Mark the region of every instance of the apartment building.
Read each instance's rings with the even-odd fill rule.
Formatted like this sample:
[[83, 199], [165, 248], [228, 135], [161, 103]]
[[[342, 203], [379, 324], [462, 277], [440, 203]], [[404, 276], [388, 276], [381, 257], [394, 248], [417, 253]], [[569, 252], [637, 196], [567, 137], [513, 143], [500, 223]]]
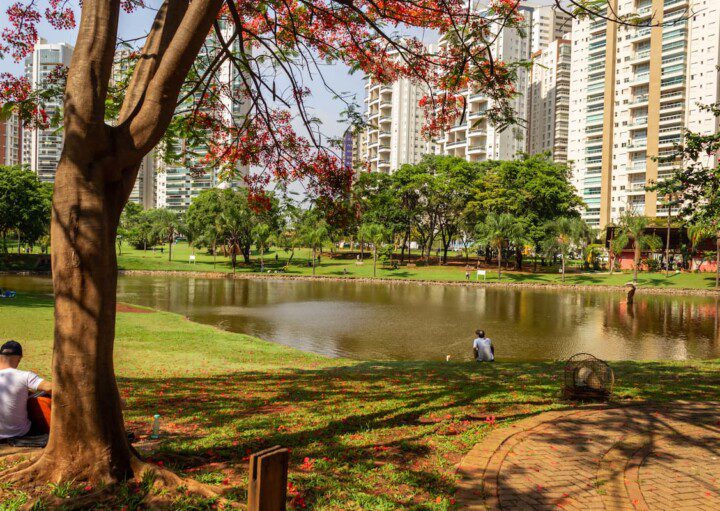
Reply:
[[531, 26], [528, 35], [531, 41], [531, 53], [534, 54], [539, 51], [544, 50], [556, 40], [565, 38], [565, 35], [571, 32], [572, 28], [572, 17], [568, 14], [552, 6], [546, 6], [544, 7], [534, 7], [532, 11], [531, 20]]
[[22, 127], [17, 113], [13, 112], [8, 118], [0, 122], [0, 165], [9, 166], [18, 165], [22, 163]]
[[[156, 149], [157, 156], [154, 163], [155, 187], [155, 202], [157, 207], [171, 209], [177, 211], [186, 211], [192, 201], [201, 191], [213, 188], [235, 188], [244, 185], [243, 177], [249, 173], [248, 166], [238, 166], [234, 171], [234, 175], [229, 178], [221, 174], [220, 169], [213, 167], [207, 168], [200, 164], [193, 155], [204, 154], [204, 147], [189, 147], [186, 140], [176, 140], [177, 149], [188, 155], [182, 163], [167, 164], [160, 158], [161, 148]], [[227, 117], [228, 122], [237, 126], [242, 125], [249, 109], [249, 105], [241, 96], [239, 92], [243, 87], [242, 77], [231, 61], [224, 61], [214, 78], [219, 89], [224, 91], [221, 99], [223, 115]], [[202, 67], [211, 61], [219, 48], [219, 44], [216, 40], [214, 34], [210, 34], [198, 59], [198, 66]], [[199, 99], [200, 91], [194, 97], [188, 98], [187, 102], [191, 104]], [[233, 48], [235, 52], [247, 51], [241, 49], [239, 42], [235, 42]], [[231, 27], [227, 27], [226, 40], [231, 38]], [[202, 167], [202, 171], [197, 170]]]
[[[53, 182], [63, 145], [63, 131], [52, 127], [46, 130], [34, 129], [24, 129], [22, 144], [22, 162], [38, 175], [40, 180], [46, 182]], [[59, 66], [69, 66], [74, 47], [65, 43], [48, 43], [41, 38], [35, 46], [33, 53], [27, 56], [25, 60], [25, 74], [34, 89], [42, 88], [49, 74], [53, 72]], [[44, 109], [48, 117], [57, 114], [62, 107], [62, 98], [58, 98], [44, 102]]]
[[365, 134], [364, 160], [367, 164], [369, 171], [391, 173], [404, 164], [417, 163], [426, 151], [426, 143], [421, 132], [424, 121], [424, 114], [418, 103], [425, 93], [420, 85], [406, 78], [402, 78], [391, 84], [382, 84], [368, 77], [365, 87], [366, 118], [368, 124]]
[[[489, 159], [511, 159], [527, 149], [527, 131], [524, 122], [527, 118], [527, 103], [526, 93], [529, 81], [529, 71], [520, 68], [515, 86], [519, 93], [510, 103], [517, 117], [521, 122], [504, 130], [499, 129], [488, 121], [486, 112], [494, 107], [493, 100], [484, 95], [470, 89], [466, 93], [466, 115], [457, 121], [456, 124], [434, 141], [434, 150], [436, 154], [443, 154], [463, 158], [469, 161], [483, 161]], [[515, 28], [498, 28], [498, 35], [491, 49], [495, 58], [510, 62], [531, 59], [531, 39]], [[532, 25], [533, 8], [520, 7], [519, 10], [525, 18], [524, 30], [528, 31]], [[440, 45], [444, 42], [441, 38]]]
[[533, 154], [551, 152], [554, 161], [566, 164], [567, 156], [571, 58], [571, 43], [569, 39], [555, 39], [533, 55], [534, 59], [527, 96], [528, 100], [528, 153]]
[[707, 133], [717, 132], [717, 121], [711, 113], [702, 111], [698, 105], [720, 101], [718, 75], [720, 32], [720, 4], [715, 0], [611, 0], [608, 8], [621, 15], [636, 13], [643, 25], [636, 27], [598, 20], [582, 20], [573, 24], [572, 41], [570, 120], [568, 159], [572, 162], [574, 183], [588, 206], [583, 215], [590, 225], [603, 227], [629, 210], [652, 217], [667, 215], [667, 210], [654, 192], [646, 190], [647, 184], [659, 180], [671, 173], [676, 162], [664, 162], [655, 158], [673, 155], [675, 144], [681, 141], [684, 128]]

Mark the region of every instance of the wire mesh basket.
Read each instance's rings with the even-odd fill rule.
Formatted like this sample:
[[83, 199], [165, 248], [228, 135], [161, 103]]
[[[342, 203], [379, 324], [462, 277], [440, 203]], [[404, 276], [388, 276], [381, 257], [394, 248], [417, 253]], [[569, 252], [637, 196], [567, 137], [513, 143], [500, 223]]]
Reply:
[[579, 353], [569, 358], [564, 369], [564, 377], [563, 398], [576, 401], [608, 401], [612, 393], [614, 384], [614, 373], [611, 367], [604, 361], [588, 353]]

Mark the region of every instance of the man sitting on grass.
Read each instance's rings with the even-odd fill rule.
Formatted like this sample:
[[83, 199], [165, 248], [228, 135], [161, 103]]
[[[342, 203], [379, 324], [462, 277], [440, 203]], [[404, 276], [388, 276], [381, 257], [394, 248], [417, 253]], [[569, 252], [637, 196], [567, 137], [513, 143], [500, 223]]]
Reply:
[[39, 391], [52, 393], [52, 384], [45, 381], [32, 372], [17, 369], [22, 358], [22, 347], [18, 342], [10, 340], [0, 347], [0, 441], [26, 436], [32, 427], [29, 419], [27, 405], [29, 394]]
[[477, 337], [473, 342], [473, 349], [474, 357], [477, 362], [494, 362], [494, 347], [490, 339], [486, 338], [484, 330], [477, 330], [476, 333]]

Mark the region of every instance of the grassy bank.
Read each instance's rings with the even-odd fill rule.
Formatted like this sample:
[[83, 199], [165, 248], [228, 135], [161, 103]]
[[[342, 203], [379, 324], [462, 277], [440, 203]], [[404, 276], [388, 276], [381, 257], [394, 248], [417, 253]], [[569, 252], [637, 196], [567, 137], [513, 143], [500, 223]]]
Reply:
[[[190, 249], [186, 243], [179, 243], [173, 249], [173, 259], [169, 262], [166, 247], [163, 253], [125, 248], [118, 259], [120, 268], [126, 270], [233, 272], [228, 258], [219, 256], [215, 259], [204, 251], [195, 251], [196, 263], [189, 263]], [[451, 281], [464, 281], [466, 268], [463, 260], [459, 259], [450, 265], [404, 266], [397, 269], [383, 268], [378, 262], [377, 277], [395, 279]], [[334, 277], [373, 278], [373, 264], [371, 254], [367, 254], [364, 262], [359, 265], [353, 255], [340, 252], [335, 258], [325, 253], [316, 269], [316, 275]], [[639, 286], [678, 289], [713, 289], [715, 285], [715, 273], [688, 273], [672, 274], [668, 277], [659, 272], [639, 274]], [[623, 285], [632, 279], [632, 273], [581, 273], [578, 268], [571, 268], [565, 279], [565, 285]], [[507, 282], [539, 284], [562, 284], [562, 276], [555, 269], [536, 272], [503, 271], [501, 279]], [[312, 274], [310, 250], [299, 248], [286, 272], [290, 275], [308, 276]], [[271, 250], [265, 257], [266, 270], [275, 271], [281, 269], [287, 262], [289, 254], [281, 250]], [[259, 272], [259, 254], [253, 253], [251, 265], [242, 264], [235, 270], [239, 273]], [[497, 281], [497, 269], [491, 266], [486, 269], [488, 281]], [[478, 278], [471, 269], [471, 280]], [[471, 260], [470, 265], [474, 267], [475, 261]]]
[[[292, 448], [290, 478], [296, 493], [291, 508], [323, 510], [452, 510], [456, 480], [455, 466], [465, 453], [491, 430], [540, 411], [565, 406], [556, 399], [561, 383], [562, 363], [500, 363], [490, 364], [351, 361], [318, 357], [244, 335], [231, 333], [183, 320], [171, 313], [119, 312], [117, 325], [116, 364], [122, 394], [127, 400], [126, 420], [129, 429], [141, 437], [140, 449], [154, 461], [202, 481], [218, 485], [241, 503], [245, 499], [247, 454], [269, 446], [280, 445]], [[616, 362], [618, 399], [689, 400], [717, 399], [720, 362]], [[22, 366], [48, 376], [51, 367], [52, 303], [48, 298], [27, 296], [0, 303], [0, 339], [15, 338], [23, 343], [27, 354]], [[157, 442], [146, 439], [154, 413], [163, 415], [163, 438]], [[178, 502], [177, 509], [197, 509], [200, 503]], [[0, 509], [13, 509], [5, 502]]]
[[[229, 273], [233, 272], [229, 258], [219, 255], [215, 258], [203, 250], [194, 251], [185, 243], [178, 243], [173, 247], [172, 260], [168, 259], [167, 244], [161, 249], [142, 251], [125, 245], [118, 257], [119, 268], [124, 270], [163, 271], [187, 271]], [[577, 262], [575, 266], [570, 265], [564, 283], [557, 267], [539, 267], [539, 272], [532, 272], [528, 266], [524, 272], [503, 270], [502, 280], [506, 282], [536, 284], [597, 285], [621, 286], [632, 280], [632, 273], [581, 272]], [[394, 269], [378, 264], [377, 278], [388, 279], [424, 280], [458, 282], [464, 281], [467, 264], [460, 256], [447, 265], [436, 264], [404, 266]], [[354, 253], [339, 251], [333, 258], [326, 251], [316, 268], [316, 274], [320, 276], [343, 278], [373, 278], [372, 254], [366, 252], [363, 264], [358, 264]], [[640, 272], [638, 281], [640, 286], [673, 289], [692, 289], [713, 290], [715, 286], [715, 273], [673, 273], [667, 278], [663, 272]], [[297, 249], [291, 263], [284, 271], [287, 275], [302, 276], [312, 276], [311, 253], [309, 249]], [[271, 272], [282, 271], [291, 255], [281, 250], [271, 249], [265, 256], [265, 268]], [[12, 255], [3, 267], [2, 259], [9, 256], [0, 256], [0, 270], [36, 270], [36, 260]], [[260, 269], [259, 253], [253, 252], [250, 264], [244, 264], [241, 257], [235, 272], [242, 274], [258, 273]], [[487, 281], [496, 282], [498, 278], [497, 268], [491, 265], [484, 267]], [[477, 279], [474, 272], [475, 260], [471, 259], [469, 263], [472, 282]], [[190, 254], [195, 255], [195, 263], [189, 263]]]

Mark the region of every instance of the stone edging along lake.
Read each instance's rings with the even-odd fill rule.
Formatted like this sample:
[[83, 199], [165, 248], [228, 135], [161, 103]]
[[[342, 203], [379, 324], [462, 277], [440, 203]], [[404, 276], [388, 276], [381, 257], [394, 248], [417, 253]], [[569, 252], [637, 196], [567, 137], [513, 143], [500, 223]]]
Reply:
[[[214, 279], [278, 280], [293, 281], [311, 281], [350, 282], [376, 284], [402, 284], [482, 287], [523, 288], [558, 290], [622, 292], [627, 292], [626, 286], [598, 284], [594, 285], [527, 282], [500, 282], [450, 281], [426, 279], [414, 279], [350, 277], [295, 275], [276, 273], [267, 274], [253, 273], [233, 273], [166, 270], [119, 270], [119, 276], [165, 276]], [[668, 295], [720, 296], [720, 292], [712, 289], [647, 287], [640, 285], [637, 289], [640, 294]], [[0, 275], [43, 275], [48, 276], [51, 272], [45, 271], [0, 271]]]

